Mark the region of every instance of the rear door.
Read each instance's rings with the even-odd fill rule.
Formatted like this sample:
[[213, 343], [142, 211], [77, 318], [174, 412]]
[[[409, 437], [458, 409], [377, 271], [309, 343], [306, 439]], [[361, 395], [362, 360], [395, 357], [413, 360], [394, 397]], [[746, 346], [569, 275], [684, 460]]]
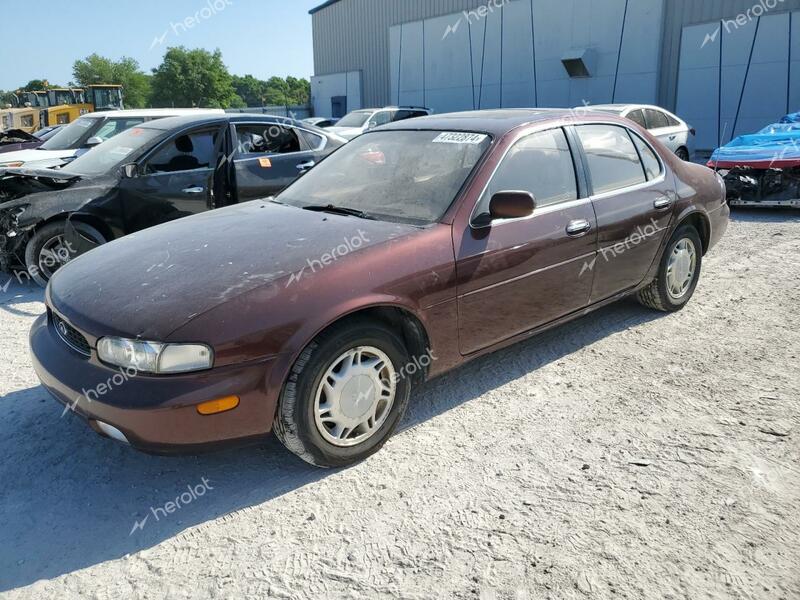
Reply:
[[233, 125], [236, 148], [234, 156], [234, 177], [236, 197], [240, 202], [276, 195], [294, 181], [298, 176], [312, 167], [319, 160], [318, 149], [313, 147], [310, 141], [321, 140], [320, 145], [324, 146], [325, 138], [315, 135], [307, 138], [300, 130], [288, 125], [276, 123], [237, 123]]
[[169, 138], [152, 151], [140, 166], [140, 176], [121, 180], [120, 191], [123, 197], [127, 233], [131, 233], [151, 226], [215, 208], [215, 174], [225, 130], [221, 125], [201, 127], [182, 132]]
[[[581, 194], [576, 164], [564, 130], [557, 128], [531, 134], [517, 141], [503, 158], [472, 214], [472, 220], [463, 233], [456, 237], [456, 261], [458, 284], [459, 333], [461, 352], [466, 355], [508, 339], [585, 307], [589, 301], [593, 276], [584, 274], [586, 266], [594, 259], [597, 247], [596, 222], [591, 202], [585, 194]], [[535, 196], [536, 206], [532, 217], [491, 222], [487, 219], [490, 196], [501, 191], [529, 191]]]
[[637, 134], [623, 126], [598, 124], [576, 126], [575, 130], [583, 148], [593, 205], [597, 218], [599, 253], [591, 268], [594, 274], [591, 302], [597, 302], [629, 289], [641, 283], [657, 255], [672, 217], [675, 195], [671, 177], [666, 177], [666, 168], [652, 147]]

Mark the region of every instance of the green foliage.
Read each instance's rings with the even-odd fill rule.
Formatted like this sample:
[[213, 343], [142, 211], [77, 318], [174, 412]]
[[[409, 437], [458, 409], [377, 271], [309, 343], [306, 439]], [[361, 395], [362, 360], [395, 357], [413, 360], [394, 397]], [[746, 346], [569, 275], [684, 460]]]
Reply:
[[168, 48], [161, 65], [153, 70], [152, 93], [152, 102], [154, 106], [171, 107], [229, 108], [236, 100], [236, 93], [232, 84], [232, 77], [223, 62], [221, 53], [218, 49], [212, 53], [202, 49], [189, 50], [184, 47], [172, 47]]
[[134, 58], [122, 57], [118, 62], [97, 54], [93, 54], [82, 60], [77, 60], [73, 65], [73, 75], [79, 86], [86, 86], [92, 84], [118, 84], [123, 86], [123, 100], [126, 107], [131, 108], [142, 108], [149, 104], [151, 77], [143, 72]]
[[39, 79], [35, 79], [28, 82], [25, 86], [20, 89], [23, 91], [38, 91], [45, 90], [49, 87], [60, 87], [51, 85], [45, 80]]
[[[115, 60], [95, 54], [73, 63], [74, 82], [69, 83], [70, 87], [98, 84], [118, 84], [123, 86], [123, 98], [126, 108], [140, 108], [148, 106], [174, 107], [241, 108], [268, 105], [288, 105], [307, 104], [310, 100], [310, 81], [290, 76], [285, 78], [274, 76], [265, 81], [249, 74], [243, 76], [231, 75], [224, 63], [220, 51], [209, 52], [203, 49], [188, 49], [182, 46], [168, 48], [160, 65], [150, 74], [143, 72], [135, 58], [125, 57]], [[32, 80], [22, 89], [27, 91], [42, 90], [52, 86], [45, 80]], [[0, 90], [0, 105], [6, 96]]]

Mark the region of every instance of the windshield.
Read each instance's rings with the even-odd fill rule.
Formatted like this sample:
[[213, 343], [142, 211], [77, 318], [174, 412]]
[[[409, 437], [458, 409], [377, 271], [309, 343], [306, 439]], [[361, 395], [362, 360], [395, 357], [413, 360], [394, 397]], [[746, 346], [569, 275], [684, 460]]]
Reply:
[[78, 148], [83, 142], [88, 135], [103, 119], [95, 118], [79, 118], [72, 123], [62, 128], [39, 148], [45, 150], [65, 150]]
[[357, 138], [331, 155], [279, 195], [278, 202], [300, 207], [331, 205], [356, 210], [378, 219], [422, 225], [438, 221], [453, 201], [464, 183], [491, 143], [488, 135], [477, 133], [396, 130], [371, 133]]
[[105, 174], [122, 165], [135, 160], [152, 141], [165, 135], [164, 131], [155, 129], [133, 128], [126, 131], [105, 142], [66, 165], [62, 170], [67, 172], [85, 176], [96, 176]]
[[362, 127], [368, 120], [372, 113], [371, 111], [356, 111], [350, 113], [336, 123], [336, 127]]

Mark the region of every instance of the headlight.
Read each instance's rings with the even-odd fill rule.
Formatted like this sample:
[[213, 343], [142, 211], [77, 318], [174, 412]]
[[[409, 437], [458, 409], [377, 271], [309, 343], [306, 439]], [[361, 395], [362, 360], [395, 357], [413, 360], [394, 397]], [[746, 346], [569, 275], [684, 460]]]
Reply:
[[200, 344], [168, 344], [112, 337], [106, 337], [99, 340], [97, 346], [98, 357], [104, 362], [120, 367], [134, 369], [139, 372], [162, 374], [182, 373], [210, 369], [213, 365], [213, 353], [210, 347]]
[[18, 161], [14, 162], [0, 163], [0, 168], [17, 168], [22, 166], [25, 164], [24, 161]]

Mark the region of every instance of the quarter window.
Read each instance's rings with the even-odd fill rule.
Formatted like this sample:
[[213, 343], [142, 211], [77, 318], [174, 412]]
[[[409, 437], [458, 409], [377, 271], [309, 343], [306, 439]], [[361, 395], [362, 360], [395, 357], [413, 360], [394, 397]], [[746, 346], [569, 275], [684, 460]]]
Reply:
[[322, 145], [325, 138], [324, 137], [306, 130], [298, 130], [299, 135], [300, 135], [304, 150], [309, 150], [313, 151], [318, 149]]
[[631, 133], [631, 136], [638, 151], [648, 180], [652, 180], [658, 177], [661, 173], [661, 164], [652, 148], [641, 139], [638, 135]]
[[575, 171], [572, 155], [565, 134], [561, 128], [533, 134], [522, 139], [515, 144], [502, 161], [487, 188], [477, 207], [476, 216], [485, 218], [489, 211], [489, 205], [492, 195], [501, 191], [527, 191], [533, 193], [537, 207], [542, 207], [566, 201], [577, 199], [578, 195]]
[[594, 194], [600, 194], [628, 187], [646, 182], [643, 168], [636, 149], [628, 134], [626, 129], [617, 126], [601, 125], [584, 125], [576, 128], [585, 152]]

